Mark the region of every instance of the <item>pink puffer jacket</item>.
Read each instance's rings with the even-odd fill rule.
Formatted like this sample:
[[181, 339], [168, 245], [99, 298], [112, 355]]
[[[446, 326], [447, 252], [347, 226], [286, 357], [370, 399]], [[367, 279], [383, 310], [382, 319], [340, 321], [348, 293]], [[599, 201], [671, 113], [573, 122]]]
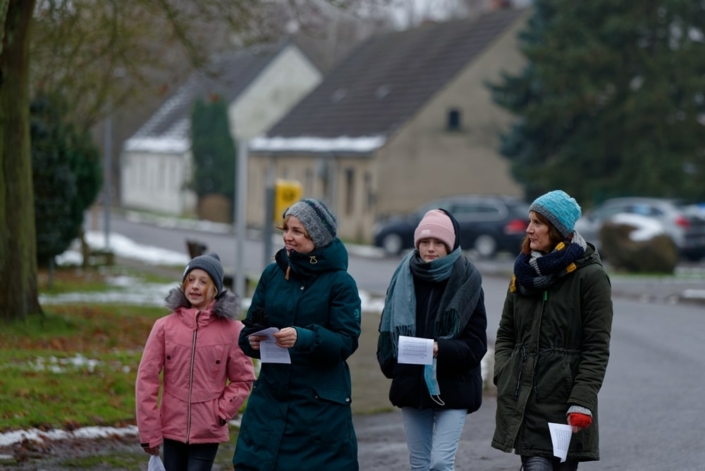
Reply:
[[[250, 392], [254, 377], [253, 361], [244, 354], [237, 343], [242, 324], [234, 318], [237, 311], [237, 297], [228, 291], [205, 310], [192, 309], [181, 289], [174, 289], [167, 296], [167, 305], [175, 312], [156, 321], [148, 338], [139, 367], [136, 383], [136, 413], [141, 445], [147, 447], [155, 447], [161, 444], [164, 437], [184, 443], [221, 443], [229, 440], [228, 422], [238, 411]], [[161, 407], [158, 406], [160, 374], [163, 370], [163, 386]]]

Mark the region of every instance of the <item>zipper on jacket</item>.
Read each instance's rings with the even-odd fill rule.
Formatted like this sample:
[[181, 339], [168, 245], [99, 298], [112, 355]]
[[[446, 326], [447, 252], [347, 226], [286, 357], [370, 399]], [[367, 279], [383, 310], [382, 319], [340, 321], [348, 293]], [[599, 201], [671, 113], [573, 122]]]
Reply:
[[198, 311], [195, 318], [196, 323], [196, 327], [193, 333], [192, 340], [191, 362], [190, 369], [189, 382], [187, 422], [186, 444], [188, 444], [190, 440], [191, 418], [191, 409], [192, 403], [191, 403], [193, 384], [195, 361], [196, 346], [198, 330], [198, 322], [201, 312], [202, 311]]

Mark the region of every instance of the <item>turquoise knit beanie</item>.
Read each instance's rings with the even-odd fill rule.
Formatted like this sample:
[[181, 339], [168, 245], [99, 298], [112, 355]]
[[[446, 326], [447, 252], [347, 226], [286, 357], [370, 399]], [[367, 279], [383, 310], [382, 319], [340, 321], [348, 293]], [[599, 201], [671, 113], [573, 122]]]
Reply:
[[574, 231], [575, 222], [581, 217], [581, 209], [576, 200], [561, 190], [553, 190], [535, 199], [533, 203], [529, 206], [529, 211], [533, 211], [542, 215], [548, 219], [564, 237], [568, 237], [568, 235]]

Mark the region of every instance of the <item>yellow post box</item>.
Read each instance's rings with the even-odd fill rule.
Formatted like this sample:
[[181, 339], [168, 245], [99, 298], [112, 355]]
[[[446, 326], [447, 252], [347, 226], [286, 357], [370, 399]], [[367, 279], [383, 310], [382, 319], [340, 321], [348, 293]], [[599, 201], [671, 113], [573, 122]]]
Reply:
[[302, 186], [300, 182], [295, 180], [291, 180], [277, 179], [275, 183], [275, 191], [274, 218], [275, 222], [280, 222], [283, 218], [284, 211], [302, 198]]

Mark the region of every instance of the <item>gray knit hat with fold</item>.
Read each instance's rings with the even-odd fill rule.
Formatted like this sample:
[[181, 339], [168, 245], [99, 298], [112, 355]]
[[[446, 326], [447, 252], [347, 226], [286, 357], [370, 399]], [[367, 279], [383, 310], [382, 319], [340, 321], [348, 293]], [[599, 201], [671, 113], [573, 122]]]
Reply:
[[184, 282], [189, 272], [195, 269], [202, 269], [207, 273], [213, 282], [217, 290], [217, 295], [220, 295], [223, 291], [223, 286], [224, 272], [219, 257], [217, 253], [210, 253], [210, 254], [198, 256], [192, 259], [186, 267], [183, 274], [182, 283]]
[[316, 248], [324, 247], [330, 244], [336, 236], [337, 232], [337, 223], [335, 217], [321, 201], [314, 199], [303, 199], [293, 205], [284, 212], [284, 219], [288, 216], [294, 216], [300, 221], [308, 233]]

